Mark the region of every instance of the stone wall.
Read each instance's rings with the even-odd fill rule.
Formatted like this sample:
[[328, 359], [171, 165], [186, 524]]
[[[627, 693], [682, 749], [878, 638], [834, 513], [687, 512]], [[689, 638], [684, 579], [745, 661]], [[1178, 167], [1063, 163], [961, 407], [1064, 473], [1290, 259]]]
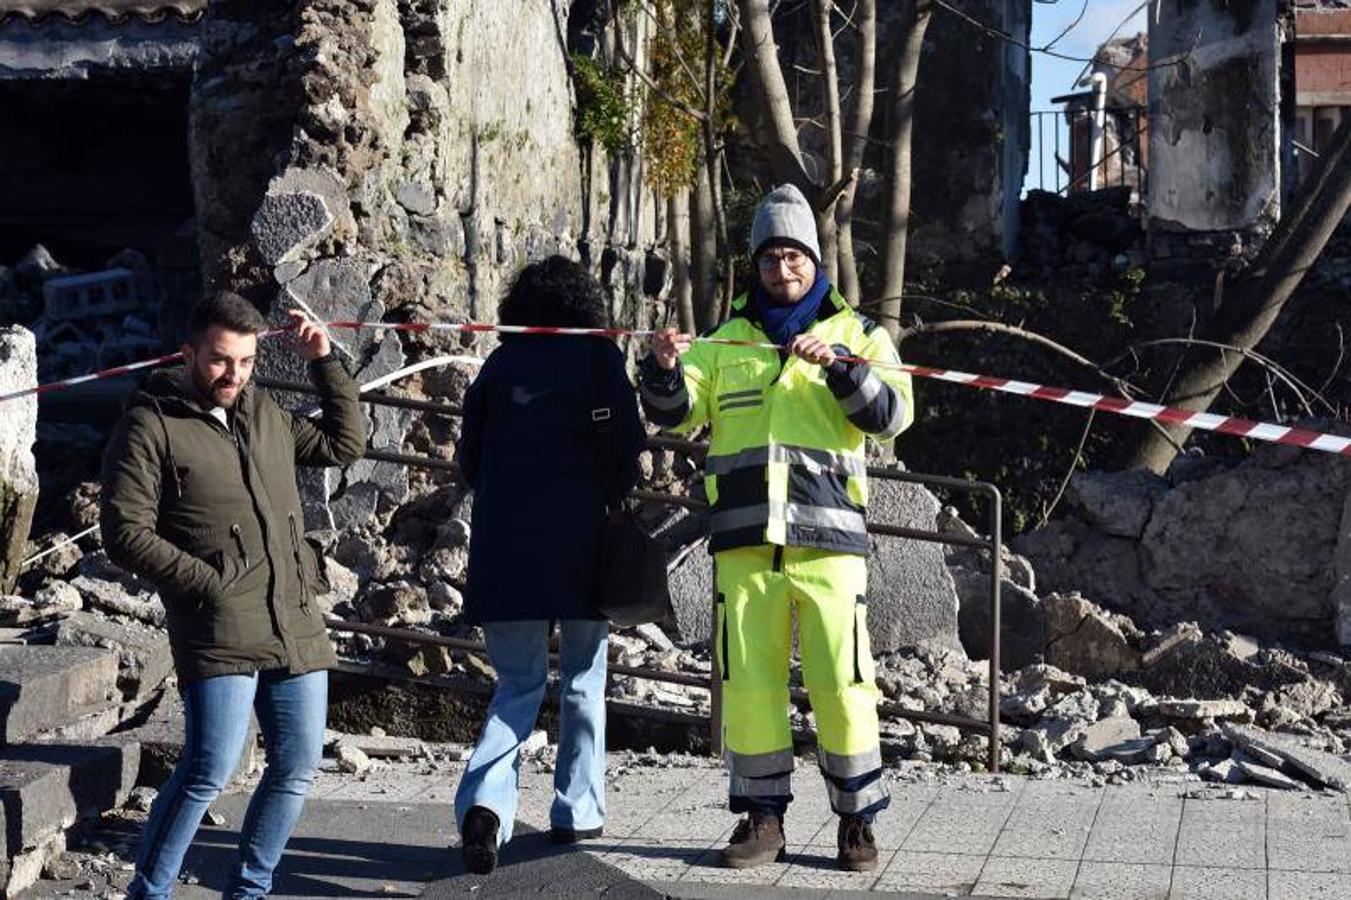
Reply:
[[[278, 317], [285, 308], [307, 307], [325, 318], [495, 321], [497, 303], [520, 266], [558, 251], [593, 264], [613, 291], [615, 320], [638, 326], [646, 308], [637, 302], [644, 255], [654, 240], [655, 221], [640, 180], [635, 178], [622, 229], [614, 228], [608, 186], [625, 164], [590, 154], [573, 136], [573, 99], [567, 61], [567, 4], [529, 0], [508, 17], [495, 5], [459, 0], [305, 0], [291, 9], [232, 1], [212, 5], [202, 24], [203, 44], [193, 95], [192, 150], [206, 285], [236, 289]], [[357, 524], [407, 499], [409, 475], [402, 467], [363, 462], [342, 473], [324, 473], [307, 493], [330, 502], [312, 504], [310, 527]], [[363, 332], [336, 335], [360, 382], [390, 373], [413, 360], [459, 348], [457, 340], [410, 339]], [[399, 450], [413, 417], [387, 410], [376, 413], [372, 446]], [[295, 379], [304, 372], [293, 356], [268, 350], [259, 374]], [[463, 380], [430, 374], [401, 384], [445, 397], [457, 392]]]

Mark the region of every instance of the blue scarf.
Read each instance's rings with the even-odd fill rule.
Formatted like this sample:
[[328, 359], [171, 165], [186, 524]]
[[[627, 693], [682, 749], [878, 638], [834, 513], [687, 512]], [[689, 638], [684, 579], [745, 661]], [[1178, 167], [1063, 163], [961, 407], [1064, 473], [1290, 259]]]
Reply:
[[768, 337], [776, 344], [786, 345], [815, 322], [822, 302], [832, 287], [824, 272], [818, 271], [816, 281], [806, 294], [794, 304], [782, 304], [769, 297], [760, 284], [756, 284], [753, 291], [753, 300], [760, 317], [762, 326]]

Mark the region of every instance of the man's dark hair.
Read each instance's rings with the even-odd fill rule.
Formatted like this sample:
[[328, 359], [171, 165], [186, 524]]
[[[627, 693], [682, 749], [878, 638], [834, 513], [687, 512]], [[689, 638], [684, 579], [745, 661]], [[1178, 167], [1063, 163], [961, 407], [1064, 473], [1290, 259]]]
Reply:
[[266, 329], [266, 321], [256, 307], [242, 296], [229, 291], [219, 291], [202, 299], [195, 308], [189, 322], [187, 341], [192, 347], [198, 345], [208, 329], [214, 326], [242, 334], [257, 334]]
[[581, 265], [561, 255], [554, 255], [525, 267], [516, 277], [508, 293], [499, 305], [498, 316], [501, 325], [535, 325], [561, 327], [604, 328], [608, 322], [606, 297], [598, 281]]

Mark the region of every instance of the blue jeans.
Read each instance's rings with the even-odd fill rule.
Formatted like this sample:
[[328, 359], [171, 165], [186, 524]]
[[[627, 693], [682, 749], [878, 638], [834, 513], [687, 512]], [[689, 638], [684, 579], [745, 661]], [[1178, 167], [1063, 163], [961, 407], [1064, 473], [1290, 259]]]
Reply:
[[170, 898], [185, 854], [206, 810], [225, 786], [238, 763], [250, 726], [250, 709], [255, 710], [265, 742], [266, 768], [250, 802], [240, 832], [240, 852], [223, 896], [231, 899], [265, 897], [271, 887], [272, 873], [296, 824], [322, 754], [327, 707], [328, 672], [321, 671], [295, 676], [281, 669], [252, 674], [211, 677], [188, 685], [182, 690], [185, 712], [185, 745], [175, 771], [156, 797], [137, 853], [136, 872], [127, 892], [129, 900]]
[[[457, 790], [455, 806], [456, 822], [462, 829], [466, 813], [475, 805], [490, 809], [499, 820], [498, 846], [506, 843], [512, 834], [517, 804], [520, 746], [533, 731], [546, 686], [548, 642], [551, 624], [548, 620], [485, 623], [483, 629], [489, 657], [499, 680], [481, 734]], [[608, 622], [573, 619], [560, 621], [561, 722], [550, 824], [578, 831], [600, 827], [604, 822], [605, 698]]]

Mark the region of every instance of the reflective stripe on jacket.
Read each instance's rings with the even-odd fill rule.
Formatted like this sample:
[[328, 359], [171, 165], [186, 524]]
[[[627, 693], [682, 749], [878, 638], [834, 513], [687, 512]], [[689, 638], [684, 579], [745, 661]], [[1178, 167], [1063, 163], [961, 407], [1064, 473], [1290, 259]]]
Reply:
[[[673, 371], [660, 370], [650, 358], [644, 364], [640, 395], [649, 420], [682, 433], [710, 423], [713, 431], [705, 471], [705, 489], [712, 508], [710, 552], [768, 543], [865, 554], [868, 547], [864, 517], [867, 500], [865, 441], [869, 434], [882, 441], [893, 438], [913, 422], [913, 393], [909, 374], [858, 363], [837, 362], [826, 368], [772, 350], [695, 342]], [[808, 332], [846, 354], [868, 359], [900, 361], [887, 331], [853, 311], [833, 288]], [[712, 337], [768, 343], [747, 294], [733, 300], [733, 317], [713, 332]]]

